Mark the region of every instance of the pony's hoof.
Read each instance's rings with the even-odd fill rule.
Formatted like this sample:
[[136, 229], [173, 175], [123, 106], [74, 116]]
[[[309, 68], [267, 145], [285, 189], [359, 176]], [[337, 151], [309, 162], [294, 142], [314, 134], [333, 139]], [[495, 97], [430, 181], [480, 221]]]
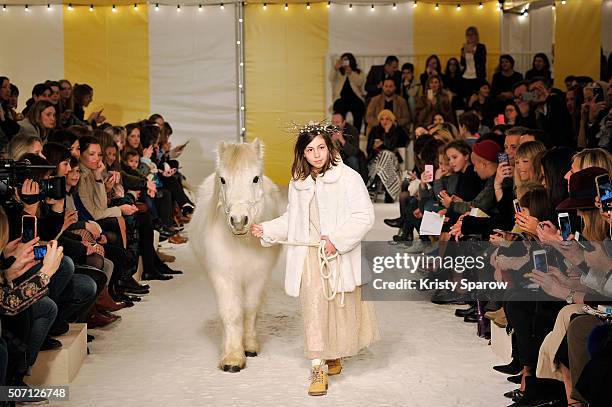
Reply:
[[245, 351], [245, 356], [248, 357], [254, 357], [258, 356], [258, 353], [254, 351], [253, 352], [249, 351]]
[[223, 370], [227, 372], [236, 373], [241, 371], [241, 367], [240, 366], [232, 365], [223, 365]]

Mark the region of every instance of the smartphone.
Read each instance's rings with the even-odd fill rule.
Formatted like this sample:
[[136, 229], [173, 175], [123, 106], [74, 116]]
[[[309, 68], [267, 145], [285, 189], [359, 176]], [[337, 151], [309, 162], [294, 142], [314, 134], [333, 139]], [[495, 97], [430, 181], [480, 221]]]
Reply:
[[612, 183], [609, 174], [601, 174], [595, 178], [597, 187], [597, 191], [602, 207], [602, 211], [606, 212], [612, 210]]
[[521, 212], [521, 208], [520, 203], [518, 199], [514, 199], [513, 202], [514, 209], [516, 213], [520, 213]]
[[591, 252], [595, 250], [595, 247], [583, 236], [577, 231], [575, 234], [574, 238], [577, 243], [587, 252]]
[[35, 260], [43, 260], [47, 252], [47, 247], [43, 245], [38, 245], [33, 247], [34, 256]]
[[22, 215], [22, 242], [25, 243], [29, 242], [37, 237], [37, 220], [36, 216], [28, 215]]
[[547, 258], [546, 251], [544, 250], [537, 250], [533, 252], [533, 257], [534, 269], [543, 272], [547, 272], [548, 270]]
[[505, 163], [509, 165], [509, 158], [507, 153], [503, 152], [499, 153], [498, 154], [498, 163], [500, 164], [505, 162]]
[[427, 91], [427, 97], [430, 101], [431, 100], [435, 97], [434, 96], [433, 90], [429, 89]]
[[434, 173], [434, 169], [433, 165], [425, 165], [425, 166], [424, 170], [430, 174], [425, 180], [425, 182], [433, 182]]
[[559, 213], [558, 218], [558, 222], [561, 233], [561, 235], [564, 241], [567, 241], [571, 232], [571, 227], [569, 215], [568, 213]]
[[593, 87], [592, 90], [594, 98], [595, 103], [602, 102], [605, 100], [604, 97], [603, 88], [599, 87]]
[[505, 118], [504, 114], [498, 114], [497, 117], [497, 124], [500, 125], [505, 125]]

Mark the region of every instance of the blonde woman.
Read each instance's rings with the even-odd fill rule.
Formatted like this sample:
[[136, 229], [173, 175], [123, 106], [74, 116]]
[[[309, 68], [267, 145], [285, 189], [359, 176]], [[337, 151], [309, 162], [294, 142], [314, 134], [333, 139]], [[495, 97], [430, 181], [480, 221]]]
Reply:
[[42, 154], [43, 142], [39, 136], [35, 135], [30, 135], [28, 136], [18, 136], [13, 138], [10, 142], [8, 151], [10, 159], [17, 161], [21, 159], [24, 155], [30, 153], [38, 155], [44, 158], [44, 155]]
[[514, 175], [515, 187], [519, 187], [523, 184], [531, 181], [535, 181], [541, 184], [541, 171], [538, 160], [535, 159], [537, 155], [547, 150], [543, 143], [536, 141], [528, 141], [520, 145], [516, 151], [515, 156], [515, 166]]
[[398, 155], [395, 151], [400, 146], [401, 140], [406, 140], [406, 133], [402, 126], [397, 125], [396, 118], [394, 114], [390, 110], [384, 109], [378, 114], [378, 125], [373, 127], [369, 135], [366, 149], [368, 160], [368, 172], [369, 178], [368, 187], [372, 190], [382, 191], [384, 186], [386, 202], [393, 202], [398, 198], [400, 191], [400, 181], [398, 173], [399, 163]]
[[[326, 395], [328, 386], [328, 375], [339, 374], [342, 369], [341, 358], [352, 356], [379, 339], [377, 323], [373, 304], [361, 300], [360, 242], [374, 224], [374, 210], [361, 176], [341, 161], [339, 152], [331, 139], [334, 130], [318, 125], [308, 125], [300, 131], [295, 146], [291, 180], [289, 186], [289, 201], [287, 212], [277, 219], [251, 226], [251, 234], [261, 239], [264, 246], [278, 241], [324, 243], [324, 255], [329, 258], [339, 254], [339, 258], [330, 260], [338, 279], [337, 291], [331, 290], [321, 277], [318, 247], [288, 246], [285, 286], [288, 296], [300, 297], [304, 321], [305, 353], [312, 365], [309, 395]], [[327, 364], [327, 373], [323, 368], [323, 364]]]
[[56, 111], [55, 107], [51, 102], [44, 100], [38, 100], [29, 110], [26, 118], [19, 122], [20, 130], [17, 136], [31, 136], [35, 135], [40, 137], [45, 142], [50, 131], [56, 127]]

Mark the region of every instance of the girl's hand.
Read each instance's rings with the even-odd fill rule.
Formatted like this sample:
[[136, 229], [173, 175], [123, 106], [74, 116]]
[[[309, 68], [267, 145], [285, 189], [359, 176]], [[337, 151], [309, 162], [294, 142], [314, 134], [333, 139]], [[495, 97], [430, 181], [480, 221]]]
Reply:
[[138, 211], [138, 208], [134, 205], [126, 204], [122, 204], [124, 205], [119, 206], [123, 215], [132, 215]]
[[337, 251], [336, 247], [335, 247], [331, 241], [330, 241], [328, 236], [321, 236], [321, 240], [325, 240], [325, 245], [324, 250], [327, 257], [334, 255]]
[[452, 202], [452, 198], [450, 197], [446, 191], [447, 190], [442, 190], [440, 193], [441, 201], [442, 205], [446, 208], [449, 208]]
[[557, 229], [552, 222], [548, 221], [538, 223], [537, 233], [538, 239], [542, 242], [559, 242], [563, 241], [559, 231]]
[[253, 224], [251, 227], [251, 233], [254, 237], [261, 238], [263, 237], [263, 227], [259, 224]]

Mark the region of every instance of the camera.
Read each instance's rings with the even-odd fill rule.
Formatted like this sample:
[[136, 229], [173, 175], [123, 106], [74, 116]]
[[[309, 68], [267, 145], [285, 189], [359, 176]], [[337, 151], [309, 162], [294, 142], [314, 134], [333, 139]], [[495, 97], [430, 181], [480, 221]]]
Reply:
[[[28, 159], [20, 161], [8, 160], [0, 160], [0, 202], [5, 203], [13, 200], [15, 190], [19, 190], [22, 187], [25, 180], [32, 178], [31, 174], [32, 170], [54, 170], [56, 166], [48, 165], [32, 165]], [[44, 180], [37, 180], [40, 188], [40, 193], [36, 200], [42, 200], [46, 198], [59, 199], [65, 198], [66, 193], [65, 188], [65, 177], [54, 177]]]

